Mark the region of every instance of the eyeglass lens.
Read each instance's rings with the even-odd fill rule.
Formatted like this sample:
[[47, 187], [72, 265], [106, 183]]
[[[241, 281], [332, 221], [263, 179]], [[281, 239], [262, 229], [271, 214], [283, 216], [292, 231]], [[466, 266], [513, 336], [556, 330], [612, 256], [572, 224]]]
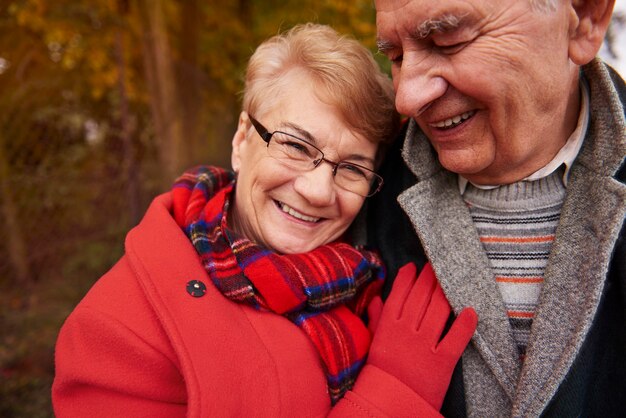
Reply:
[[369, 169], [358, 164], [343, 161], [336, 163], [325, 158], [323, 152], [308, 142], [296, 136], [280, 131], [270, 132], [254, 118], [249, 116], [256, 131], [267, 144], [268, 153], [274, 158], [286, 165], [299, 170], [311, 170], [319, 165], [324, 161], [332, 165], [335, 183], [341, 187], [347, 190], [365, 197], [370, 196], [377, 192], [382, 185], [382, 178]]
[[279, 131], [273, 133], [268, 145], [268, 150], [271, 156], [279, 160], [283, 163], [293, 168], [301, 170], [311, 170], [321, 163], [322, 160], [334, 165], [333, 169], [335, 181], [340, 187], [363, 196], [368, 196], [372, 190], [373, 183], [377, 181], [376, 175], [368, 169], [357, 164], [346, 162], [335, 163], [324, 158], [322, 152], [311, 144], [301, 139]]

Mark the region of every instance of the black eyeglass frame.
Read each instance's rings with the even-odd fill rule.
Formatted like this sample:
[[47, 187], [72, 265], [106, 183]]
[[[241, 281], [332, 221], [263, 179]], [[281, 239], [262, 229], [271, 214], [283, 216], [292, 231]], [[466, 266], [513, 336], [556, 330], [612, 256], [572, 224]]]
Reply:
[[[271, 132], [252, 116], [248, 114], [248, 116], [252, 124], [256, 131], [266, 144], [268, 148], [270, 141], [274, 134], [279, 133], [289, 136], [311, 147], [319, 152], [321, 156], [320, 158], [312, 160], [313, 168], [317, 168], [323, 161], [331, 165], [333, 168], [332, 173], [335, 178], [338, 167], [343, 163], [357, 167], [372, 174], [372, 183], [370, 186], [370, 192], [362, 197], [370, 197], [377, 193], [382, 187], [384, 183], [384, 179], [372, 170], [363, 166], [352, 162], [348, 163], [343, 161], [335, 162], [325, 158], [323, 151], [318, 148], [314, 145], [307, 141], [292, 134], [282, 131], [275, 131]], [[372, 187], [377, 183], [376, 188]], [[358, 194], [358, 193], [351, 191], [352, 192]]]

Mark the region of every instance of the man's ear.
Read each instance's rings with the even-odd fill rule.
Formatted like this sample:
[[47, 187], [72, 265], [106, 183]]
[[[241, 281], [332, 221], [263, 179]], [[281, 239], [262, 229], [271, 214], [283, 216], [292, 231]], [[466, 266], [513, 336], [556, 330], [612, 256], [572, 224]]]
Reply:
[[239, 116], [238, 125], [237, 129], [233, 137], [232, 141], [231, 164], [232, 167], [235, 172], [238, 172], [240, 168], [242, 155], [246, 145], [247, 132], [250, 125], [250, 121], [246, 112], [242, 111]]
[[570, 5], [571, 9], [570, 14], [570, 26], [569, 57], [576, 65], [584, 65], [591, 61], [596, 55], [601, 47], [610, 22], [615, 0], [572, 0]]

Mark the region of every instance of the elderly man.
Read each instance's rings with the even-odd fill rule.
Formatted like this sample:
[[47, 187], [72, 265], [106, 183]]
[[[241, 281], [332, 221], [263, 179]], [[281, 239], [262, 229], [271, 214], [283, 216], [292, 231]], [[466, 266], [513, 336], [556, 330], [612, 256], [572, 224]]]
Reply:
[[454, 373], [442, 410], [444, 416], [496, 417], [501, 416], [616, 416], [624, 413], [623, 397], [626, 392], [626, 229], [623, 223], [626, 211], [626, 127], [624, 110], [626, 87], [621, 77], [595, 56], [602, 43], [614, 6], [614, 0], [492, 0], [476, 1], [442, 0], [376, 0], [379, 48], [391, 61], [397, 109], [409, 118], [404, 136], [390, 152], [381, 172], [387, 185], [368, 210], [370, 242], [382, 249], [393, 279], [398, 268], [408, 261], [430, 261], [453, 309], [472, 305], [480, 317], [478, 328]]

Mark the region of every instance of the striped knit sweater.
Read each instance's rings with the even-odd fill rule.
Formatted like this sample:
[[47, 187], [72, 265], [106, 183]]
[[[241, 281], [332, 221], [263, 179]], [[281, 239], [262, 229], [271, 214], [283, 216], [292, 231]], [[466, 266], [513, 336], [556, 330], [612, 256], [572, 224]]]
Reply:
[[563, 170], [558, 170], [545, 178], [530, 182], [524, 181], [491, 189], [480, 189], [469, 184], [463, 196], [470, 210], [475, 225], [492, 267], [511, 326], [513, 336], [517, 344], [521, 360], [524, 358], [530, 335], [531, 327], [544, 281], [543, 275], [554, 239], [561, 209], [565, 196], [565, 188], [562, 181]]

